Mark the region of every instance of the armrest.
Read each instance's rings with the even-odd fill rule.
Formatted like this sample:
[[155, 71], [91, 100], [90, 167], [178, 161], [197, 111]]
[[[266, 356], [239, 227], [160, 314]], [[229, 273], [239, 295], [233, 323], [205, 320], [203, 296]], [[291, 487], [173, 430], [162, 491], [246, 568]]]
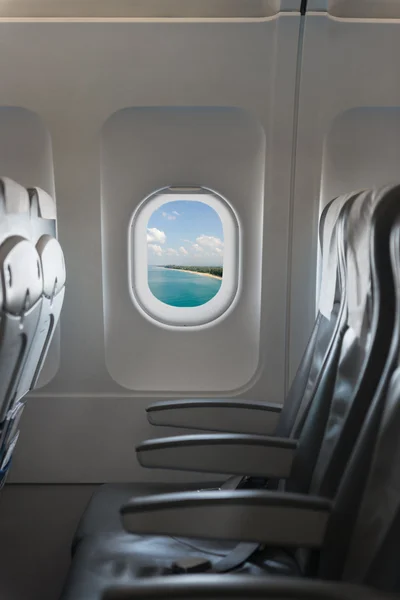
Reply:
[[269, 404], [262, 402], [245, 402], [241, 400], [227, 399], [186, 399], [184, 400], [162, 401], [150, 405], [146, 410], [149, 422], [154, 425], [170, 426], [209, 431], [222, 431], [266, 435], [271, 435], [275, 432], [282, 408], [280, 404]]
[[296, 494], [261, 491], [222, 491], [218, 491], [173, 493], [134, 498], [120, 509], [123, 525], [126, 531], [136, 534], [151, 534], [213, 539], [257, 542], [271, 545], [315, 548], [322, 546], [331, 509], [331, 502], [324, 498]]
[[396, 596], [364, 587], [338, 582], [330, 582], [306, 579], [241, 575], [231, 574], [227, 575], [208, 574], [194, 575], [193, 574], [136, 580], [134, 585], [114, 586], [106, 590], [102, 600], [163, 600], [167, 599], [186, 600], [191, 597], [200, 600], [208, 600], [219, 597], [224, 599], [247, 600], [252, 598], [259, 600], [353, 600], [357, 599], [370, 600], [394, 600]]
[[297, 446], [297, 441], [291, 439], [237, 434], [204, 434], [196, 435], [179, 436], [145, 441], [136, 448], [138, 461], [143, 467], [196, 471], [200, 472], [269, 477], [287, 478], [290, 474], [293, 460]]

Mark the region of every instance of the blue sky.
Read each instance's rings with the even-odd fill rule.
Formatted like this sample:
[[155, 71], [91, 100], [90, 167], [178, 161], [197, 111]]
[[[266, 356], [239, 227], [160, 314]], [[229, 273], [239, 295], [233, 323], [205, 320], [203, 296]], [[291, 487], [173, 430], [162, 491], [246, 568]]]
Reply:
[[224, 246], [223, 239], [223, 229], [221, 221], [215, 210], [202, 202], [179, 200], [165, 204], [152, 214], [149, 220], [147, 228], [148, 260], [148, 265], [162, 265], [171, 264], [191, 266], [222, 266]]

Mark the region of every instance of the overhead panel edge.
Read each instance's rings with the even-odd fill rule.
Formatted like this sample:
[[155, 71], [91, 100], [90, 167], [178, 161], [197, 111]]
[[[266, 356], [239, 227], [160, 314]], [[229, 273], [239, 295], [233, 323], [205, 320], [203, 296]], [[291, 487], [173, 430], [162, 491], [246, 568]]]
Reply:
[[326, 13], [332, 17], [342, 19], [400, 19], [400, 0], [308, 0], [307, 5], [307, 13], [314, 12], [319, 12]]
[[299, 12], [305, 0], [112, 0], [100, 0], [94, 3], [89, 0], [82, 0], [79, 4], [62, 0], [16, 0], [11, 3], [7, 0], [0, 0], [0, 20], [29, 19], [85, 19], [105, 20], [126, 19], [152, 19], [160, 20], [179, 19], [257, 19], [262, 20], [276, 17], [279, 13]]

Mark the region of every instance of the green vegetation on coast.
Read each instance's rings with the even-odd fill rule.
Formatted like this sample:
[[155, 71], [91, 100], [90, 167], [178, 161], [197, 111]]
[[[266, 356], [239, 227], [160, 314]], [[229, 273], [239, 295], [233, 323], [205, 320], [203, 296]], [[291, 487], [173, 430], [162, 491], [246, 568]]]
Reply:
[[223, 267], [211, 267], [189, 266], [167, 265], [165, 265], [164, 268], [177, 270], [181, 270], [200, 273], [208, 274], [217, 277], [222, 278], [223, 272]]

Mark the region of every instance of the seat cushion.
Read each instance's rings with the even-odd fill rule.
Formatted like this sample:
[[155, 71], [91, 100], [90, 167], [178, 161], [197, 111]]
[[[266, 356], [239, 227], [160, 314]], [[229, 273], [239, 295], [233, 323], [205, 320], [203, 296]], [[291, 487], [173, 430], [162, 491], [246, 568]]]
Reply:
[[[140, 536], [124, 533], [105, 533], [98, 535], [86, 536], [77, 547], [66, 583], [60, 600], [100, 600], [105, 589], [111, 586], [134, 584], [137, 579], [159, 575], [169, 575], [173, 562], [184, 557], [205, 558], [213, 565], [233, 547], [234, 543], [203, 541], [171, 538], [158, 536]], [[293, 556], [283, 550], [268, 549], [257, 554], [255, 559], [244, 564], [235, 572], [253, 574], [299, 576], [300, 570]]]
[[119, 508], [131, 498], [135, 496], [145, 496], [155, 494], [198, 489], [209, 489], [219, 487], [220, 484], [213, 483], [171, 484], [106, 484], [99, 487], [90, 500], [87, 507], [80, 520], [72, 544], [72, 553], [74, 553], [77, 546], [82, 539], [88, 536], [106, 533], [123, 533], [123, 528], [120, 519]]
[[[69, 574], [60, 600], [100, 600], [102, 594], [108, 586], [133, 584], [138, 577], [150, 577], [156, 575], [168, 574], [174, 562], [185, 557], [203, 558], [214, 564], [229, 553], [236, 546], [235, 542], [227, 542], [156, 536], [137, 536], [124, 532], [119, 516], [119, 508], [133, 496], [145, 495], [186, 490], [216, 488], [215, 482], [183, 485], [127, 484], [107, 484], [100, 487], [91, 498], [78, 526], [73, 543], [73, 558]], [[287, 575], [299, 576], [300, 570], [294, 557], [284, 550], [270, 548], [258, 552], [254, 558], [243, 565], [236, 571], [241, 573]]]

